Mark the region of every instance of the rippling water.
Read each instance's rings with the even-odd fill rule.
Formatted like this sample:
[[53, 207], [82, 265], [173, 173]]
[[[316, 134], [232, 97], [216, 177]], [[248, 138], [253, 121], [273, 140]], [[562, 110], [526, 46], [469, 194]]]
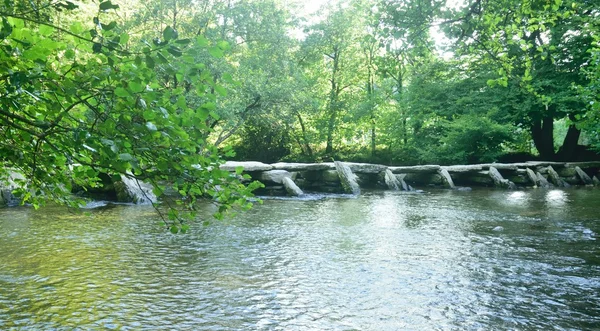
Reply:
[[174, 236], [161, 230], [151, 207], [126, 206], [76, 213], [57, 207], [38, 210], [22, 208], [0, 209], [0, 329], [68, 330], [72, 329], [279, 330], [587, 329], [600, 329], [600, 212], [600, 189], [514, 191], [475, 190], [470, 192], [433, 191], [422, 194], [405, 194], [398, 192], [369, 192], [358, 198], [336, 198], [297, 200], [268, 200], [236, 218], [204, 227], [195, 225], [191, 234]]

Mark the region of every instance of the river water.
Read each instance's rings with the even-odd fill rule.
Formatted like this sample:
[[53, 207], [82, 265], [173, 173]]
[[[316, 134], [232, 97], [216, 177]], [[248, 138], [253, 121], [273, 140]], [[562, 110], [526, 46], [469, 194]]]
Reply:
[[172, 235], [161, 229], [151, 206], [119, 206], [80, 214], [57, 206], [36, 210], [25, 207], [0, 209], [0, 330], [105, 330], [311, 330], [600, 329], [600, 189], [508, 191], [479, 189], [469, 192], [435, 190], [421, 194], [376, 191], [368, 192], [357, 198], [338, 197], [298, 200], [267, 200], [250, 211], [223, 222], [192, 226], [191, 235]]

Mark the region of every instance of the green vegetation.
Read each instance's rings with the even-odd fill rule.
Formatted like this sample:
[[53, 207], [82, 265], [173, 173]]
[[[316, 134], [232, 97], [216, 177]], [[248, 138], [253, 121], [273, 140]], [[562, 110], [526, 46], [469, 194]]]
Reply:
[[[591, 148], [600, 149], [600, 32], [600, 12], [594, 0], [473, 0], [454, 8], [444, 1], [400, 0], [346, 0], [327, 4], [314, 15], [302, 14], [302, 1], [256, 0], [171, 0], [79, 2], [50, 0], [18, 1], [4, 0], [0, 5], [0, 156], [6, 168], [18, 168], [30, 181], [22, 193], [26, 200], [38, 205], [48, 198], [71, 204], [70, 185], [99, 186], [99, 173], [131, 173], [153, 184], [159, 195], [171, 182], [191, 210], [198, 197], [209, 196], [220, 204], [218, 216], [233, 206], [247, 207], [254, 184], [247, 186], [218, 167], [223, 158], [266, 161], [313, 161], [334, 159], [397, 164], [490, 162], [508, 153], [518, 158], [532, 154], [545, 160], [575, 160], [587, 151], [578, 144], [583, 136]], [[169, 218], [180, 218], [173, 208]], [[554, 134], [563, 132], [562, 142]]]

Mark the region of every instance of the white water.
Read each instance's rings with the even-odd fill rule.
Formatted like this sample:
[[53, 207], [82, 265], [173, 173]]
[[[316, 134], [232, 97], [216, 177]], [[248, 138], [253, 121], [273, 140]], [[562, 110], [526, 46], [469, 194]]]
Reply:
[[139, 204], [151, 204], [157, 202], [157, 198], [153, 191], [153, 187], [149, 184], [139, 180], [135, 178], [129, 171], [126, 175], [121, 175], [121, 179], [126, 188], [127, 192], [132, 199], [134, 203]]

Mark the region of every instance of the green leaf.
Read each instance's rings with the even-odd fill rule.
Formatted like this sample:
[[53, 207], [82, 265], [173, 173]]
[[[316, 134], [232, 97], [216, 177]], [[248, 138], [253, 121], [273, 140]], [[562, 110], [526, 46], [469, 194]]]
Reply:
[[172, 28], [173, 27], [167, 26], [163, 31], [163, 39], [166, 41], [177, 39], [178, 35], [177, 31]]
[[196, 42], [197, 46], [202, 47], [204, 47], [208, 46], [209, 42], [207, 38], [201, 35], [196, 38]]
[[118, 97], [122, 97], [122, 98], [130, 96], [129, 92], [124, 88], [120, 87], [117, 87], [114, 92]]
[[104, 11], [112, 9], [118, 9], [119, 7], [119, 5], [114, 4], [113, 5], [111, 1], [105, 1], [100, 3], [99, 8], [100, 10]]
[[113, 21], [108, 24], [102, 24], [101, 22], [101, 26], [103, 30], [109, 31], [113, 29], [117, 26], [117, 23], [114, 21]]
[[191, 41], [191, 39], [179, 39], [181, 40], [176, 40], [175, 43], [182, 45], [186, 45], [190, 43]]
[[149, 110], [145, 110], [147, 111], [144, 111], [143, 116], [146, 121], [149, 121], [155, 119], [156, 115], [153, 111]]
[[145, 61], [148, 68], [153, 69], [155, 66], [155, 61], [151, 56], [147, 55], [145, 57]]
[[133, 93], [139, 93], [145, 90], [145, 86], [138, 82], [133, 81], [129, 82], [129, 87]]
[[39, 30], [40, 35], [45, 36], [49, 36], [54, 32], [54, 28], [50, 26], [44, 25], [40, 25]]
[[183, 224], [181, 227], [181, 233], [185, 234], [185, 232], [186, 234], [188, 230], [189, 231], [190, 226], [187, 224]]
[[118, 155], [118, 159], [122, 161], [129, 162], [129, 161], [133, 161], [134, 159], [132, 155], [128, 153], [123, 153]]
[[182, 51], [178, 48], [174, 46], [170, 46], [167, 50], [169, 53], [176, 57], [180, 57], [182, 55]]
[[173, 225], [170, 228], [170, 232], [173, 234], [177, 234], [179, 232], [179, 228], [177, 226]]
[[128, 34], [126, 33], [124, 33], [120, 35], [120, 44], [124, 45], [127, 44], [130, 38]]
[[215, 91], [222, 96], [225, 97], [227, 96], [227, 89], [219, 85], [215, 85]]
[[214, 57], [216, 58], [220, 58], [224, 56], [223, 50], [221, 48], [217, 47], [213, 47], [209, 48], [209, 54]]

